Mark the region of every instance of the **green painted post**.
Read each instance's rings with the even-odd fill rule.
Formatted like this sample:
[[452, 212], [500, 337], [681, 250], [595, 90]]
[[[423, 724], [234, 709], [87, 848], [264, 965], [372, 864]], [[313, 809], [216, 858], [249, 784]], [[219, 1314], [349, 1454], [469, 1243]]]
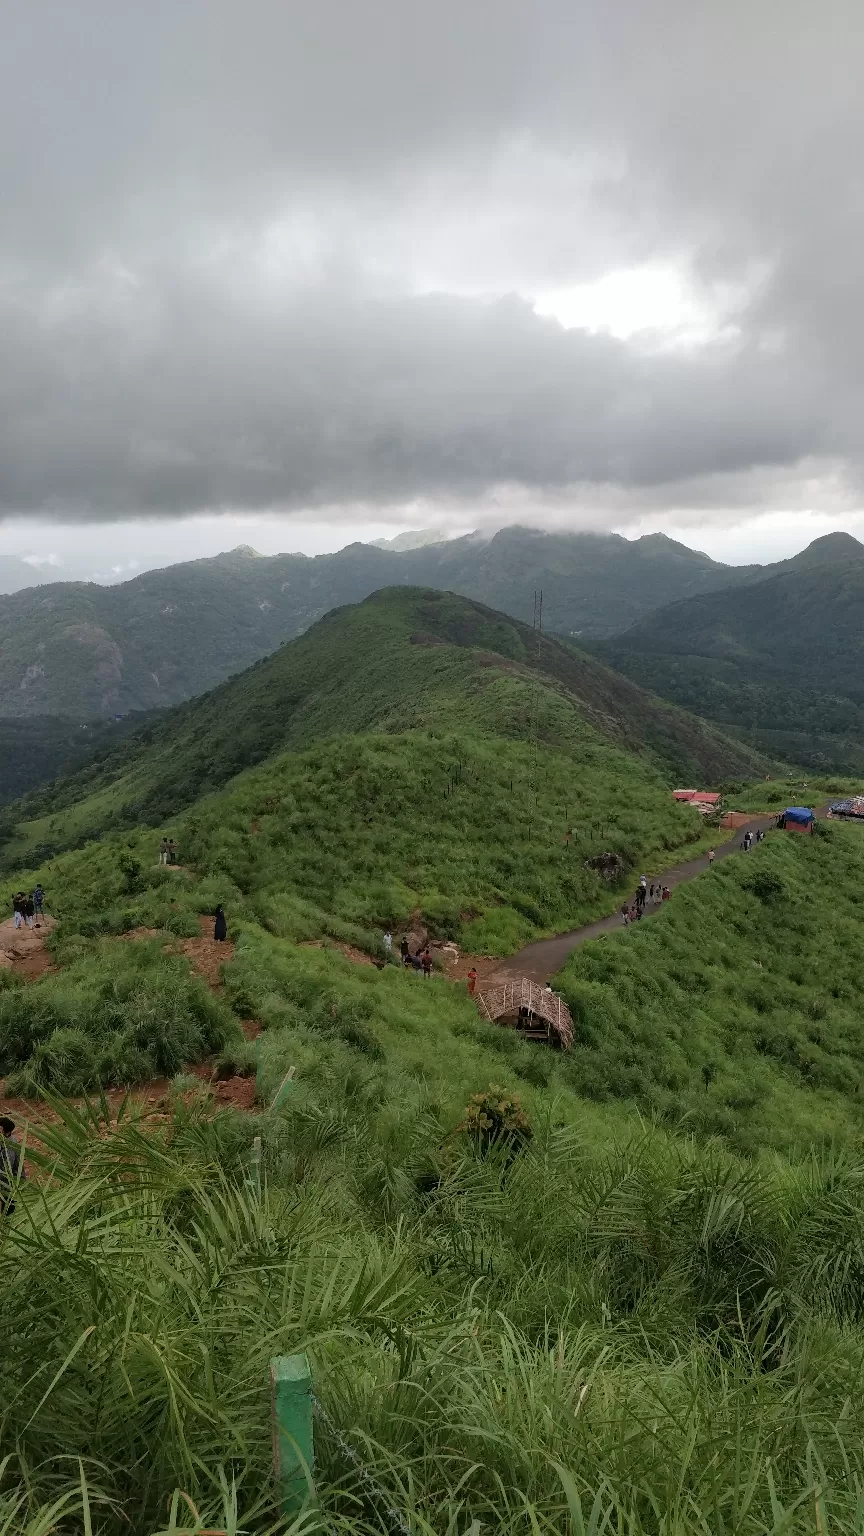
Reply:
[[291, 1519], [315, 1501], [312, 1402], [312, 1379], [306, 1353], [274, 1358], [270, 1364], [274, 1469], [280, 1488], [283, 1512]]
[[283, 1079], [271, 1105], [271, 1113], [279, 1109], [288, 1096], [290, 1091], [294, 1084], [294, 1080], [296, 1067], [292, 1065]]

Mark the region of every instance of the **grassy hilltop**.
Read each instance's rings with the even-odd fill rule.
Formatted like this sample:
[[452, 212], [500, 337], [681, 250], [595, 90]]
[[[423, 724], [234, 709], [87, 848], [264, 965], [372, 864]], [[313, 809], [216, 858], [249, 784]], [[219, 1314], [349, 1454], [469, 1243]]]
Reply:
[[[495, 739], [499, 765], [511, 755], [514, 781], [517, 805], [525, 806], [529, 780], [523, 754], [536, 735], [546, 763], [579, 764], [570, 793], [556, 785], [562, 832], [566, 821], [585, 822], [579, 791], [592, 761], [598, 765], [590, 811], [603, 799], [610, 815], [649, 784], [656, 786], [659, 808], [661, 779], [707, 779], [764, 771], [765, 759], [652, 696], [589, 657], [549, 637], [538, 648], [532, 629], [467, 599], [420, 589], [389, 589], [352, 608], [337, 610], [304, 635], [237, 678], [128, 738], [120, 748], [92, 766], [4, 812], [5, 857], [20, 857], [143, 821], [156, 823], [279, 750], [297, 751], [350, 734], [381, 732], [402, 739], [416, 731]], [[655, 818], [637, 812], [636, 818], [645, 829]]]

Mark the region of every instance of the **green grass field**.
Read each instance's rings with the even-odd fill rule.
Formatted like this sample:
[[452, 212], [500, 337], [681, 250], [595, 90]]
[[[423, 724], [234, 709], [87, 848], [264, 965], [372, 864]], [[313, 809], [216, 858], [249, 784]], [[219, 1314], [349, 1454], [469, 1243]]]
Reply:
[[[53, 791], [30, 823], [14, 822], [12, 852], [100, 837], [5, 875], [0, 900], [40, 877], [59, 923], [50, 940], [56, 970], [27, 985], [0, 971], [0, 1068], [18, 1093], [93, 1093], [89, 1109], [51, 1099], [60, 1119], [29, 1152], [32, 1176], [0, 1223], [0, 1535], [145, 1536], [412, 1532], [416, 1536], [824, 1536], [864, 1532], [864, 1250], [862, 1157], [864, 828], [830, 824], [809, 838], [780, 833], [679, 888], [659, 914], [575, 951], [556, 982], [575, 1016], [573, 1050], [554, 1052], [482, 1019], [463, 986], [386, 963], [380, 939], [415, 919], [471, 948], [498, 955], [612, 909], [622, 898], [585, 865], [607, 849], [622, 855], [630, 882], [697, 852], [718, 835], [671, 798], [670, 762], [650, 744], [666, 716], [624, 710], [607, 673], [532, 676], [521, 632], [470, 605], [437, 606], [415, 596], [382, 604], [391, 646], [370, 603], [326, 660], [347, 670], [308, 675], [291, 702], [262, 663], [248, 693], [218, 691], [164, 735]], [[272, 1476], [268, 1366], [272, 1355], [307, 1350], [325, 1419], [316, 1421], [317, 1506], [286, 1523]], [[250, 1063], [239, 1020], [256, 1019], [257, 1112], [214, 1111], [211, 1094], [183, 1069], [203, 1057]], [[171, 946], [223, 903], [235, 948], [214, 994]], [[98, 1088], [172, 1079], [159, 1114], [141, 1118], [131, 1102], [112, 1124]], [[730, 799], [756, 810], [802, 798], [788, 781], [739, 782]], [[177, 835], [183, 868], [156, 865], [161, 830]], [[336, 947], [347, 940], [381, 964], [354, 964]], [[564, 671], [583, 662], [549, 651]], [[122, 822], [146, 801], [145, 823]], [[139, 926], [157, 937], [123, 942]]]

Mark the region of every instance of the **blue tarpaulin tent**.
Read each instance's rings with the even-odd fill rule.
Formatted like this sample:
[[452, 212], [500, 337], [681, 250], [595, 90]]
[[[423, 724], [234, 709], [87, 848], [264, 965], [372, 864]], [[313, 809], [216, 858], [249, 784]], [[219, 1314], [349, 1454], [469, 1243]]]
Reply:
[[809, 825], [815, 821], [815, 816], [813, 811], [808, 808], [796, 807], [789, 807], [784, 813], [787, 824], [791, 822], [796, 825]]

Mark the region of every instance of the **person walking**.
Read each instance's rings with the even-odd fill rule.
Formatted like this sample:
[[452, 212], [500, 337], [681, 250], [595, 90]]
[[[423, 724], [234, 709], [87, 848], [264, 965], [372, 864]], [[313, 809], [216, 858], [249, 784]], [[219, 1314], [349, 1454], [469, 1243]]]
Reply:
[[400, 955], [403, 966], [408, 963], [410, 952], [407, 936], [403, 935], [400, 941]]
[[177, 865], [177, 844], [173, 838], [168, 840], [168, 857], [167, 862], [171, 865]]
[[26, 926], [32, 930], [34, 925], [35, 906], [32, 895], [24, 895], [23, 909]]
[[388, 928], [383, 936], [382, 942], [387, 958], [390, 958], [392, 951], [392, 935]]
[[661, 899], [662, 902], [668, 901], [671, 897], [671, 893], [670, 889], [665, 885], [662, 890]]
[[640, 883], [635, 894], [635, 897], [637, 905], [640, 910], [644, 907], [646, 896], [646, 887], [644, 883]]
[[22, 926], [24, 918], [22, 904], [24, 899], [23, 893], [19, 892], [14, 895], [12, 900], [14, 924], [16, 930]]
[[426, 946], [421, 957], [421, 964], [424, 977], [428, 979], [431, 975], [433, 962], [429, 949]]
[[168, 851], [169, 847], [167, 838], [163, 836], [159, 848], [159, 865], [166, 865], [168, 862]]
[[476, 993], [478, 974], [475, 967], [472, 965], [467, 974], [467, 988], [469, 997], [474, 997]]
[[34, 887], [33, 896], [34, 910], [36, 915], [37, 925], [41, 925], [41, 921], [44, 915], [44, 906], [45, 894], [41, 882]]
[[712, 847], [708, 852], [708, 861], [709, 867], [713, 865], [715, 861], [715, 851]]
[[227, 921], [222, 906], [218, 905], [216, 911], [214, 925], [214, 940], [219, 942], [227, 940]]
[[624, 926], [629, 925], [630, 919], [629, 905], [625, 902], [622, 906], [621, 911], [622, 921]]

